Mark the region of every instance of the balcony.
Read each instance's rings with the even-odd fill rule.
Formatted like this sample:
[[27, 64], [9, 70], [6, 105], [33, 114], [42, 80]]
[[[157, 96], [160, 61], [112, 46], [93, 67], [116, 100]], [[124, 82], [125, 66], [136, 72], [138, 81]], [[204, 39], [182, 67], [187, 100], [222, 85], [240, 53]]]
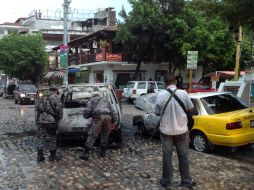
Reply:
[[[128, 62], [132, 61], [131, 58], [131, 54], [129, 53], [96, 53], [88, 54], [84, 53], [81, 57], [80, 54], [73, 54], [69, 56], [69, 64], [72, 65], [85, 64], [102, 61], [120, 62]], [[81, 58], [81, 62], [80, 60]]]

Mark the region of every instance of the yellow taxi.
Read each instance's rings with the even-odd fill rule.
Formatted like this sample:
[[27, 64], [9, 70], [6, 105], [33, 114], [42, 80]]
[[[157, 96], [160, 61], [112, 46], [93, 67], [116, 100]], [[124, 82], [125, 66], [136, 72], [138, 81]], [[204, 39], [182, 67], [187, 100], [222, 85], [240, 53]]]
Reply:
[[200, 152], [206, 152], [210, 150], [214, 145], [221, 145], [225, 146], [236, 147], [248, 144], [254, 143], [254, 108], [251, 108], [245, 103], [236, 96], [230, 93], [226, 92], [221, 93], [215, 92], [206, 92], [204, 93], [196, 93], [190, 94], [190, 96], [195, 108], [193, 117], [195, 122], [190, 134], [192, 144], [194, 149]]

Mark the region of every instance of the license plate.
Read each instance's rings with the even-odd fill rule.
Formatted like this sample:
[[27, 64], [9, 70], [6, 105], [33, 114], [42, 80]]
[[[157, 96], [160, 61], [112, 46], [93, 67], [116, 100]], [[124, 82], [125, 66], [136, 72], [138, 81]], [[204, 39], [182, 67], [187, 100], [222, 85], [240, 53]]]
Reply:
[[249, 121], [251, 122], [251, 128], [254, 128], [254, 120]]
[[30, 98], [31, 101], [34, 101], [34, 98]]

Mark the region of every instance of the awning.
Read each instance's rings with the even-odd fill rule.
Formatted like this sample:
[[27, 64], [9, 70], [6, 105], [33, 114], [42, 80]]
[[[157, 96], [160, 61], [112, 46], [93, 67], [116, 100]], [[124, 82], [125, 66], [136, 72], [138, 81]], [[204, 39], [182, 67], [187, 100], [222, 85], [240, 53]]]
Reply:
[[62, 71], [56, 71], [54, 75], [52, 76], [58, 78], [63, 78], [65, 73]]
[[80, 71], [88, 71], [91, 70], [87, 67], [83, 67], [85, 66], [81, 67], [80, 66]]
[[80, 68], [78, 67], [74, 67], [72, 68], [68, 68], [68, 73], [71, 73], [80, 72]]
[[49, 71], [49, 73], [48, 71], [44, 77], [45, 79], [49, 79], [55, 72], [53, 71]]
[[[208, 77], [215, 76], [217, 75], [218, 76], [219, 74], [220, 78], [227, 78], [234, 77], [235, 75], [235, 71], [215, 71], [213, 72], [208, 74], [204, 76], [203, 77], [203, 78]], [[240, 72], [240, 76], [242, 76], [246, 74], [244, 73], [246, 72], [242, 71]]]

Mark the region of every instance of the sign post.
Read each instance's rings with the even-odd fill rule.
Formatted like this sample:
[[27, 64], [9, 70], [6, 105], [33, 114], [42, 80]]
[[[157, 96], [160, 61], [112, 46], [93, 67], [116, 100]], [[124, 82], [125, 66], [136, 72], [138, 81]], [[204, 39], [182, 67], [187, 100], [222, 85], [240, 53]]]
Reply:
[[[69, 64], [68, 63], [68, 56], [69, 52], [68, 41], [68, 12], [69, 6], [71, 2], [71, 0], [64, 0], [63, 9], [64, 7], [64, 16], [63, 14], [64, 18], [63, 20], [64, 28], [63, 43], [63, 47], [61, 49], [62, 52], [64, 52], [62, 55], [62, 62], [64, 66], [67, 65], [66, 68], [66, 74], [65, 74], [63, 83], [66, 84], [68, 84], [68, 68], [67, 68]], [[61, 55], [60, 57], [60, 65], [61, 63]]]
[[192, 79], [193, 71], [191, 70], [196, 69], [197, 69], [198, 52], [199, 51], [188, 51], [187, 58], [187, 68], [189, 71], [189, 91], [193, 90], [192, 89]]

